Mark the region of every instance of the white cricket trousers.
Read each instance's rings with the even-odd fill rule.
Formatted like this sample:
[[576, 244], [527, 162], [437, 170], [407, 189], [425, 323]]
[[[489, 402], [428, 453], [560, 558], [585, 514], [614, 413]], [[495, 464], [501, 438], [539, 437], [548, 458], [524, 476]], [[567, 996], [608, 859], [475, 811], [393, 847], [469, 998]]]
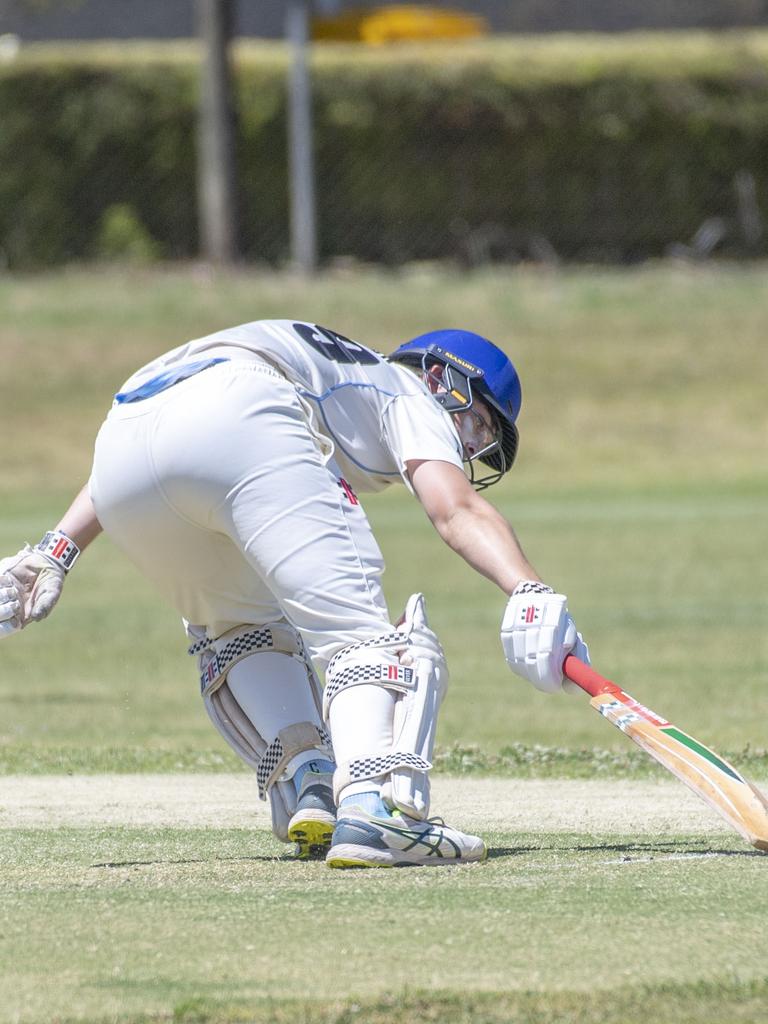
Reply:
[[239, 624], [261, 625], [285, 618], [299, 631], [312, 658], [322, 670], [334, 653], [346, 645], [392, 630], [380, 580], [384, 561], [362, 508], [339, 483], [339, 472], [311, 426], [311, 411], [291, 383], [265, 362], [243, 359], [218, 364], [144, 401], [113, 406], [96, 440], [90, 490], [97, 516], [107, 534], [191, 623], [204, 627], [212, 638]]

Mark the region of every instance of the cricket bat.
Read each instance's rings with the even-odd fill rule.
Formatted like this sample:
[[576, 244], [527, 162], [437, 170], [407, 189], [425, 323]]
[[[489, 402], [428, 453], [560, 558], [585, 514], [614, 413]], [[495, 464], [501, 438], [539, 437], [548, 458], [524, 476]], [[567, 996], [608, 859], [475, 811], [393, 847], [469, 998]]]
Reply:
[[739, 833], [757, 849], [768, 852], [768, 799], [729, 763], [710, 749], [634, 699], [616, 684], [603, 677], [575, 656], [569, 654], [563, 664], [564, 675], [591, 696], [591, 706], [679, 779], [717, 812]]

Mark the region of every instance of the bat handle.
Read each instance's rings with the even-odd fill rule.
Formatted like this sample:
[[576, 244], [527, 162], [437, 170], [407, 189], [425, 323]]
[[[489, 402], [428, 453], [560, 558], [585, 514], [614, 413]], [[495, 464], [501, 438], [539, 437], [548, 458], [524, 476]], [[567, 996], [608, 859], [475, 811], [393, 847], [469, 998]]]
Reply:
[[574, 655], [569, 654], [565, 659], [563, 665], [563, 671], [565, 676], [592, 696], [596, 696], [603, 693], [615, 693], [622, 692], [619, 686], [602, 676]]

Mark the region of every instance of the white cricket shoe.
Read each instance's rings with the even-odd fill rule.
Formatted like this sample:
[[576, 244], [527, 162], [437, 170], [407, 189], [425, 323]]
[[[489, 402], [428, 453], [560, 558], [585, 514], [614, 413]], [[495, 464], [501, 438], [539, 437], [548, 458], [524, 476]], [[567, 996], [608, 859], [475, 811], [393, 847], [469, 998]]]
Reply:
[[426, 821], [414, 819], [397, 811], [393, 817], [376, 817], [356, 807], [344, 809], [336, 824], [326, 862], [331, 868], [366, 867], [394, 867], [416, 865], [446, 865], [485, 860], [488, 850], [481, 838], [463, 833], [436, 819]]

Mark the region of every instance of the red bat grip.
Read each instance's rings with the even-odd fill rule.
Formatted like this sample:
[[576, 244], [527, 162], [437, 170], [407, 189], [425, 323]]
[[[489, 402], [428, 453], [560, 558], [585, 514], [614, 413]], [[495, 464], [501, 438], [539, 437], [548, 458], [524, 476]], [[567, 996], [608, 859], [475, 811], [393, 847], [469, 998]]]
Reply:
[[569, 654], [565, 659], [563, 665], [563, 671], [565, 676], [592, 696], [596, 696], [603, 693], [609, 693], [622, 692], [619, 686], [602, 676], [574, 655]]

